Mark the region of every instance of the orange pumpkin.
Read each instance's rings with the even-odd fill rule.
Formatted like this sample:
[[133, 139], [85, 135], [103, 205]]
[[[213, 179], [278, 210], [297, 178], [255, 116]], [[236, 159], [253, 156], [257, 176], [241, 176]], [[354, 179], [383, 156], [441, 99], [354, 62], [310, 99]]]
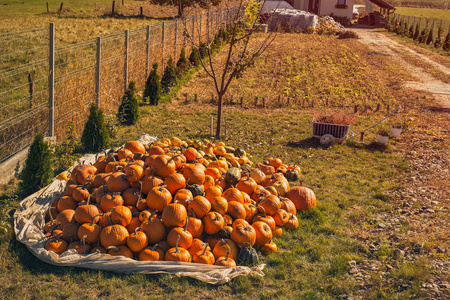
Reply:
[[241, 245], [245, 242], [249, 243], [252, 247], [255, 244], [256, 240], [256, 234], [255, 230], [252, 226], [244, 224], [239, 224], [234, 228], [231, 234], [231, 238], [237, 245]]
[[294, 204], [298, 212], [299, 211], [303, 211], [312, 209], [317, 206], [316, 205], [316, 198], [314, 192], [310, 189], [306, 187], [294, 187], [288, 191], [285, 196], [287, 198], [291, 200]]
[[163, 211], [166, 206], [172, 201], [172, 196], [170, 192], [165, 188], [162, 186], [158, 187], [154, 187], [148, 194], [147, 197], [147, 204], [150, 209], [156, 210]]

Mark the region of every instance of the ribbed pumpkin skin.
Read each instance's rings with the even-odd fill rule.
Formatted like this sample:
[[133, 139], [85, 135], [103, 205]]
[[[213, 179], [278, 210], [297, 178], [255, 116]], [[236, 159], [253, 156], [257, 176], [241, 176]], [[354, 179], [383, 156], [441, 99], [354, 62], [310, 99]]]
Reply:
[[103, 229], [102, 230], [100, 234], [100, 241], [103, 247], [106, 248], [110, 246], [114, 246], [125, 245], [126, 243], [127, 238], [129, 234], [126, 228], [120, 225], [111, 225], [113, 226], [108, 226]]
[[294, 187], [289, 190], [285, 196], [287, 198], [291, 200], [294, 204], [298, 212], [299, 211], [303, 211], [312, 209], [317, 206], [316, 205], [316, 198], [314, 192], [310, 189], [306, 187]]
[[182, 227], [184, 226], [186, 222], [187, 212], [185, 207], [181, 204], [175, 203], [171, 203], [166, 206], [163, 211], [162, 216], [162, 220], [165, 226], [168, 227]]
[[259, 263], [259, 259], [257, 253], [255, 249], [251, 247], [242, 247], [239, 253], [237, 261], [242, 264], [249, 265], [255, 265]]
[[148, 193], [147, 198], [147, 204], [149, 208], [154, 210], [163, 211], [166, 206], [172, 201], [172, 196], [171, 194], [166, 188], [162, 187], [155, 187]]
[[241, 178], [241, 173], [240, 169], [235, 167], [231, 167], [226, 173], [225, 175], [225, 179], [228, 183], [232, 183], [233, 184], [238, 182]]
[[[86, 205], [78, 206], [76, 210], [75, 211], [74, 217], [77, 222], [81, 224], [86, 223], [90, 223], [99, 212], [98, 208], [94, 205], [88, 204], [90, 205]], [[98, 220], [99, 219], [95, 220], [98, 221]]]
[[109, 177], [108, 178], [106, 183], [107, 187], [110, 192], [119, 192], [121, 193], [130, 187], [130, 183], [127, 179], [127, 175], [121, 172], [115, 172]]

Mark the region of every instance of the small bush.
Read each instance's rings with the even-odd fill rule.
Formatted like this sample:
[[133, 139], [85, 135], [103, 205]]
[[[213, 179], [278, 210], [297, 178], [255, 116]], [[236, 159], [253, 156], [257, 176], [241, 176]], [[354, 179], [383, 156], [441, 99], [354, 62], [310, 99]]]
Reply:
[[425, 30], [424, 28], [420, 34], [418, 39], [420, 43], [425, 43], [427, 38], [428, 32], [428, 31], [425, 27]]
[[434, 43], [434, 47], [436, 48], [440, 48], [442, 45], [442, 38], [443, 30], [442, 26], [439, 26], [438, 31], [437, 37]]
[[341, 32], [338, 37], [338, 39], [347, 39], [354, 38], [352, 39], [357, 39], [360, 37], [353, 31], [348, 30]]
[[409, 29], [408, 36], [408, 37], [413, 38], [414, 34], [414, 27], [412, 24]]
[[199, 47], [200, 59], [202, 59], [208, 56], [208, 46], [207, 44], [202, 42], [203, 43], [200, 43]]
[[188, 65], [188, 64], [186, 56], [185, 50], [184, 46], [181, 50], [180, 56], [178, 60], [176, 65], [179, 71], [181, 72], [185, 71]]
[[114, 138], [117, 137], [118, 131], [119, 121], [118, 123], [117, 116], [114, 114], [107, 114], [105, 117], [105, 124], [109, 134], [110, 138]]
[[419, 23], [417, 23], [415, 29], [413, 36], [413, 40], [418, 40], [420, 35], [420, 30]]
[[427, 45], [432, 45], [434, 41], [433, 34], [433, 29], [432, 27], [429, 31], [428, 36], [426, 42]]
[[305, 32], [308, 34], [313, 34], [315, 31], [314, 27], [308, 27]]
[[192, 66], [199, 66], [201, 64], [197, 49], [194, 47], [192, 47], [190, 56], [189, 57], [189, 61]]
[[120, 105], [118, 110], [117, 117], [120, 123], [124, 125], [132, 125], [137, 123], [139, 116], [139, 104], [137, 98], [135, 94], [136, 90], [135, 82], [131, 81], [128, 88], [125, 92], [124, 96], [123, 96], [121, 105]]
[[144, 95], [143, 93], [144, 102], [149, 104], [152, 105], [158, 105], [159, 102], [161, 98], [161, 93], [162, 93], [160, 81], [160, 77], [157, 70], [158, 68], [158, 64], [154, 63], [152, 67], [152, 71], [150, 73], [146, 82], [145, 86]]
[[31, 146], [26, 160], [25, 165], [20, 177], [21, 177], [22, 181], [19, 186], [21, 193], [25, 196], [32, 194], [50, 183], [53, 177], [52, 162], [51, 164], [52, 153], [46, 143], [45, 144], [43, 134], [38, 133], [35, 138]]
[[54, 164], [54, 172], [57, 174], [61, 172], [70, 168], [79, 155], [76, 155], [75, 152], [79, 151], [79, 141], [77, 137], [77, 127], [73, 124], [68, 124], [67, 126], [65, 138], [60, 144], [56, 146], [55, 150], [55, 154], [56, 160]]
[[172, 57], [169, 57], [166, 67], [165, 67], [163, 75], [161, 79], [161, 87], [164, 93], [168, 94], [175, 85], [177, 80], [177, 74], [176, 69], [174, 65]]
[[95, 103], [93, 103], [90, 108], [90, 112], [89, 117], [86, 123], [82, 134], [81, 141], [84, 150], [90, 152], [98, 152], [109, 147], [109, 134], [104, 121], [102, 109], [101, 111]]
[[450, 31], [447, 35], [443, 44], [443, 50], [448, 51], [450, 51]]

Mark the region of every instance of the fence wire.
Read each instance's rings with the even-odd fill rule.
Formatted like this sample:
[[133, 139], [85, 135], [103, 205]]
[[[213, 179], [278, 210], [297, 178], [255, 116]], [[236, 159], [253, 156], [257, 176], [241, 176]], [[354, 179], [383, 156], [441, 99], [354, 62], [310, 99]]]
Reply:
[[[213, 12], [208, 15], [193, 16], [183, 20], [173, 20], [128, 31], [128, 44], [124, 31], [109, 35], [100, 38], [100, 52], [97, 46], [97, 39], [91, 39], [73, 44], [54, 47], [54, 103], [53, 107], [54, 117], [53, 122], [55, 135], [60, 140], [64, 137], [68, 124], [77, 125], [80, 136], [82, 131], [82, 126], [88, 118], [90, 104], [97, 102], [104, 111], [115, 114], [123, 96], [127, 82], [135, 81], [137, 89], [143, 89], [153, 63], [158, 63], [158, 71], [161, 76], [170, 56], [175, 64], [184, 46], [187, 58], [191, 51], [190, 39], [205, 42], [226, 22], [226, 12]], [[49, 85], [50, 31], [48, 26], [17, 31], [0, 33], [0, 161], [7, 159], [30, 144], [37, 132], [49, 133]]]

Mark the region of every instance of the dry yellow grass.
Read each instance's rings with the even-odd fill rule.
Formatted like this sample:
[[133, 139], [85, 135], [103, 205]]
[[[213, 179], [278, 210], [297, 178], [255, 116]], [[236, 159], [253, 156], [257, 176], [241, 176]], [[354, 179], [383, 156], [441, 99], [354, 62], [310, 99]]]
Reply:
[[[392, 106], [398, 103], [402, 103], [405, 98], [402, 92], [398, 90], [398, 83], [410, 77], [405, 71], [392, 62], [390, 58], [383, 56], [369, 55], [370, 50], [355, 39], [340, 40], [335, 36], [299, 34], [280, 34], [269, 48], [251, 68], [247, 69], [242, 78], [232, 83], [225, 97], [227, 99], [233, 98], [235, 103], [240, 97], [244, 97], [244, 106], [253, 106], [255, 102], [255, 97], [259, 97], [259, 104], [263, 103], [260, 98], [265, 97], [267, 106], [275, 106], [279, 94], [286, 103], [288, 95], [291, 104], [302, 105], [313, 101], [317, 104], [324, 104], [328, 98], [329, 105], [344, 106], [357, 104], [362, 105], [374, 105], [378, 103]], [[180, 89], [179, 98], [184, 101], [184, 93], [188, 94], [191, 100], [196, 93], [201, 101], [209, 101], [214, 91], [212, 81], [205, 72], [198, 72], [190, 83]], [[218, 56], [220, 60], [225, 54], [226, 47]]]

